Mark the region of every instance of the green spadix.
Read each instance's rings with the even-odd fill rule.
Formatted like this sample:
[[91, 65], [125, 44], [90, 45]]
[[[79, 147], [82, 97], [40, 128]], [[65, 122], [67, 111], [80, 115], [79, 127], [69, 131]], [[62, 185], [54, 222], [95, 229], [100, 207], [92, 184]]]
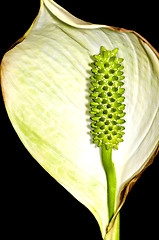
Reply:
[[124, 133], [122, 130], [126, 129], [122, 125], [126, 121], [121, 118], [125, 116], [125, 112], [123, 111], [125, 108], [125, 104], [123, 104], [125, 97], [121, 95], [125, 92], [125, 89], [121, 87], [124, 84], [122, 80], [125, 78], [122, 71], [124, 67], [120, 63], [124, 60], [121, 58], [117, 59], [116, 54], [119, 49], [115, 49], [112, 51], [107, 51], [102, 45], [101, 50], [101, 54], [93, 56], [96, 60], [92, 65], [92, 70], [93, 76], [91, 76], [91, 80], [92, 87], [90, 88], [91, 92], [90, 98], [92, 99], [92, 102], [90, 103], [91, 109], [90, 113], [94, 116], [90, 119], [94, 122], [90, 125], [93, 129], [91, 132], [93, 136], [93, 142], [98, 143], [98, 147], [99, 146], [105, 145], [106, 149], [113, 148], [118, 149], [118, 144], [123, 141], [122, 137]]
[[[1, 83], [5, 105], [10, 119], [16, 132], [27, 149], [43, 168], [93, 213], [99, 224], [103, 239], [113, 240], [118, 239], [118, 213], [131, 187], [143, 171], [151, 162], [157, 152], [159, 143], [159, 56], [157, 52], [145, 39], [135, 32], [102, 25], [88, 23], [76, 18], [51, 0], [41, 0], [41, 5], [39, 13], [29, 30], [4, 56], [1, 66]], [[100, 62], [100, 54], [104, 54], [108, 61]], [[108, 52], [111, 56], [107, 56]]]

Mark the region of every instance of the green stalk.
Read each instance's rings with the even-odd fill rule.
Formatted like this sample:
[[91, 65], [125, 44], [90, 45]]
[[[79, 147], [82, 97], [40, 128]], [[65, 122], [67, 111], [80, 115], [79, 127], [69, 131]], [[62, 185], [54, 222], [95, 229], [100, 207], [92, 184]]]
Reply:
[[[113, 161], [112, 160], [112, 148], [107, 149], [105, 145], [102, 145], [101, 148], [101, 153], [102, 163], [106, 174], [107, 184], [107, 195], [108, 213], [108, 221], [110, 222], [113, 216], [115, 211], [116, 195], [116, 185], [117, 187], [116, 178], [116, 173]], [[119, 240], [119, 230], [120, 226], [119, 222], [120, 222], [119, 214], [118, 214], [115, 225], [114, 226], [112, 230], [109, 230], [113, 232], [112, 233], [108, 233], [109, 237], [107, 236], [106, 235], [106, 239], [113, 240]]]
[[112, 160], [112, 148], [111, 148], [107, 150], [104, 144], [103, 146], [102, 144], [101, 149], [101, 154], [103, 166], [106, 174], [107, 184], [107, 195], [108, 209], [109, 223], [114, 214], [115, 209], [116, 193], [116, 173], [113, 161]]

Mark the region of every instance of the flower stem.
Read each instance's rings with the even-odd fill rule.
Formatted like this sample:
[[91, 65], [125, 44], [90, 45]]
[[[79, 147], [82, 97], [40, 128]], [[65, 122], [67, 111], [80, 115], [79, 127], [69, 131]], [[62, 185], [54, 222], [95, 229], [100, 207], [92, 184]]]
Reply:
[[[112, 160], [112, 148], [106, 149], [106, 147], [107, 146], [103, 145], [101, 147], [101, 153], [102, 163], [106, 174], [107, 184], [107, 195], [108, 213], [108, 218], [109, 224], [115, 212], [116, 196], [116, 184], [117, 186], [116, 179], [116, 173], [113, 161]], [[119, 237], [120, 223], [120, 218], [119, 214], [118, 214], [115, 220], [115, 222], [113, 226], [110, 230], [106, 235], [105, 238], [105, 240], [119, 240], [120, 236]]]
[[106, 174], [107, 184], [107, 199], [108, 209], [109, 223], [115, 212], [116, 192], [116, 173], [113, 161], [112, 160], [112, 148], [111, 148], [107, 150], [104, 144], [102, 147], [101, 145], [101, 154], [103, 166]]

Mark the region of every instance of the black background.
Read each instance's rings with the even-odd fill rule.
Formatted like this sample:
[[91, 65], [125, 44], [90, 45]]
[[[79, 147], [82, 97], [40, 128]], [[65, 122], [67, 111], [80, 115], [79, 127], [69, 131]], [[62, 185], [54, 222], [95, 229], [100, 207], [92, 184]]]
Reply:
[[[81, 204], [76, 200], [45, 171], [32, 157], [27, 151], [17, 136], [9, 120], [1, 97], [0, 104], [1, 158], [1, 195], [2, 201], [1, 205], [3, 212], [1, 216], [4, 228], [5, 239], [10, 235], [18, 239], [23, 239], [25, 237], [39, 238], [47, 240], [50, 239], [64, 239], [101, 240], [101, 237], [98, 225], [92, 214]], [[112, 1], [92, 1], [88, 0], [72, 1], [57, 0], [58, 3], [76, 16], [86, 21], [131, 29], [135, 30], [144, 37], [159, 51], [158, 37], [157, 2], [152, 0], [150, 6], [148, 2], [143, 3], [135, 1], [130, 2]], [[159, 197], [158, 193], [159, 185], [159, 157], [157, 157], [153, 165], [149, 167], [138, 181], [131, 191], [121, 211], [121, 240], [136, 239], [154, 239], [158, 232]], [[0, 58], [14, 42], [22, 36], [30, 26], [38, 12], [40, 4], [40, 0], [29, 0], [25, 1], [17, 0], [19, 1], [2, 2], [0, 6], [1, 13], [0, 18], [1, 25], [0, 32]]]

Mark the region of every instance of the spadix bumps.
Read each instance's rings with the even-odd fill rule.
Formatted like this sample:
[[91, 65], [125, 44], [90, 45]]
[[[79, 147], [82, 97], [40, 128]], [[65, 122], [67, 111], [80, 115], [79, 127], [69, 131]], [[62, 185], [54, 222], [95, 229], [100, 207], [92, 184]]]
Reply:
[[107, 149], [112, 148], [118, 149], [118, 144], [123, 141], [122, 137], [124, 133], [123, 131], [126, 127], [122, 126], [125, 122], [123, 118], [125, 115], [124, 108], [125, 110], [125, 104], [123, 104], [125, 98], [122, 94], [126, 91], [122, 86], [124, 85], [123, 80], [125, 78], [122, 71], [124, 67], [120, 64], [123, 62], [123, 58], [117, 58], [116, 54], [117, 54], [118, 50], [117, 48], [111, 51], [107, 50], [102, 46], [101, 49], [101, 53], [98, 55], [94, 55], [95, 62], [92, 63], [92, 70], [91, 83], [92, 87], [90, 88], [91, 92], [90, 97], [92, 100], [90, 104], [91, 108], [90, 112], [93, 116], [91, 118], [92, 122], [91, 126], [93, 130], [91, 132], [93, 136], [93, 142], [98, 144], [98, 146], [105, 145]]

